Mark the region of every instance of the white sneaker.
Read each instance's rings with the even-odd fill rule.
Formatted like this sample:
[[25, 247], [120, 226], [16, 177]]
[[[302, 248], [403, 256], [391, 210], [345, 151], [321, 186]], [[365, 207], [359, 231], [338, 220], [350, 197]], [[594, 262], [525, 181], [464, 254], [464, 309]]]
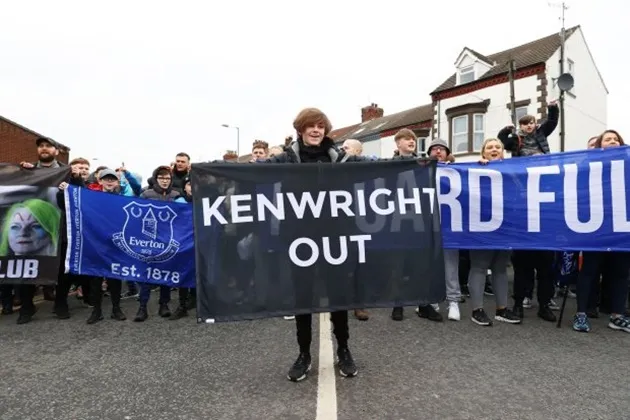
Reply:
[[295, 316], [284, 316], [284, 319], [287, 320], [294, 320], [295, 318]]
[[456, 321], [460, 321], [461, 317], [458, 303], [456, 302], [449, 302], [448, 317], [449, 320]]
[[526, 297], [523, 301], [523, 308], [527, 308], [526, 309], [532, 308], [532, 303], [531, 299], [530, 299]]

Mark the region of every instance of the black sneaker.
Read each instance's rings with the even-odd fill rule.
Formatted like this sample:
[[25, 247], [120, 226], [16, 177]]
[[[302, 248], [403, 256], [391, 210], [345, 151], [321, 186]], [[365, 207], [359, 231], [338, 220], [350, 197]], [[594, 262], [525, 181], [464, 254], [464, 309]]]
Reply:
[[416, 312], [419, 317], [428, 319], [435, 322], [443, 322], [443, 316], [431, 305], [424, 306], [419, 306], [416, 308]]
[[168, 306], [168, 304], [160, 304], [158, 314], [160, 317], [167, 318], [171, 316], [171, 312]]
[[114, 306], [112, 309], [111, 319], [112, 319], [120, 321], [124, 321], [127, 319], [125, 314], [123, 312], [119, 306]]
[[36, 306], [35, 308], [34, 306], [32, 310], [25, 310], [21, 309], [19, 312], [18, 318], [16, 322], [18, 325], [25, 324], [31, 322], [34, 315], [37, 311], [37, 310]]
[[186, 308], [179, 305], [176, 309], [172, 315], [170, 316], [169, 320], [178, 320], [187, 316], [188, 315], [187, 310]]
[[553, 312], [549, 307], [550, 306], [544, 305], [546, 306], [541, 306], [538, 311], [538, 317], [546, 321], [551, 322], [555, 322], [558, 320]]
[[404, 317], [403, 307], [397, 307], [393, 308], [391, 316], [392, 320], [398, 321], [402, 321]]
[[94, 308], [90, 316], [86, 322], [88, 324], [94, 324], [98, 322], [103, 320], [104, 318], [101, 310], [95, 309]]
[[522, 305], [515, 305], [512, 311], [514, 315], [521, 319], [525, 318], [524, 317], [524, 309]]
[[140, 306], [136, 315], [134, 319], [134, 322], [143, 322], [148, 318], [148, 314], [147, 309], [145, 306]]
[[352, 357], [351, 353], [347, 347], [343, 347], [338, 349], [337, 353], [338, 357], [338, 366], [340, 375], [347, 377], [353, 377], [357, 375], [358, 371]]
[[300, 353], [297, 359], [289, 371], [287, 376], [290, 381], [297, 382], [304, 380], [311, 368], [311, 355], [307, 353]]
[[70, 317], [69, 309], [67, 305], [62, 304], [60, 305], [55, 305], [55, 309], [54, 313], [55, 313], [57, 318], [60, 319], [69, 319]]
[[469, 289], [467, 284], [463, 284], [465, 285], [460, 285], [461, 291], [462, 296], [465, 297], [470, 297], [470, 294]]
[[475, 323], [482, 326], [492, 326], [493, 323], [486, 313], [483, 308], [473, 310], [471, 320]]
[[522, 321], [521, 317], [506, 308], [502, 308], [504, 309], [497, 310], [495, 314], [495, 320], [512, 324], [520, 324]]

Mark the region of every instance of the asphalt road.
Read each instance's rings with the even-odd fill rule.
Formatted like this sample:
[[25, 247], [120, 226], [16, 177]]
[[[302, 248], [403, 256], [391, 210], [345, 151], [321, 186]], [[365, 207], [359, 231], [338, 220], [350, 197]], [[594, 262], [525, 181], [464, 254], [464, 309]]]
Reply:
[[[344, 420], [389, 419], [621, 419], [630, 417], [629, 362], [630, 335], [606, 329], [604, 319], [595, 320], [590, 334], [574, 333], [567, 322], [562, 330], [535, 317], [535, 310], [529, 310], [524, 325], [496, 325], [489, 329], [472, 324], [468, 317], [459, 322], [434, 323], [417, 317], [411, 308], [406, 309], [404, 322], [393, 322], [389, 317], [390, 310], [374, 310], [369, 322], [351, 321], [351, 348], [359, 369], [359, 377], [347, 379], [336, 376], [329, 389], [318, 389], [318, 326], [314, 325], [313, 370], [308, 379], [298, 384], [287, 381], [286, 372], [297, 355], [294, 322], [277, 319], [229, 324], [197, 325], [193, 317], [175, 322], [157, 318], [155, 305], [151, 309], [151, 317], [144, 323], [105, 321], [92, 326], [85, 323], [90, 311], [71, 298], [71, 320], [55, 320], [50, 302], [42, 303], [33, 323], [16, 326], [16, 315], [0, 317], [0, 419], [101, 419], [213, 419], [317, 419], [317, 404], [336, 404], [336, 416], [320, 417]], [[126, 300], [123, 307], [129, 318], [137, 308], [136, 300]], [[462, 305], [463, 314], [468, 314], [467, 305]], [[570, 300], [569, 315], [575, 308]], [[487, 298], [487, 309], [493, 306]]]

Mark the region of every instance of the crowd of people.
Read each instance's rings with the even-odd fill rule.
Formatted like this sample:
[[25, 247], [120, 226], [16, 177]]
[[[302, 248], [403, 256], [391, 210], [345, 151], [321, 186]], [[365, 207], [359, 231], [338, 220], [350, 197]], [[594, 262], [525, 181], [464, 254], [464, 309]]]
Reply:
[[[471, 321], [482, 326], [490, 326], [496, 321], [519, 325], [534, 302], [534, 290], [538, 305], [537, 316], [546, 322], [555, 322], [558, 306], [554, 299], [561, 273], [574, 287], [570, 294], [577, 299], [577, 312], [573, 319], [573, 329], [582, 332], [591, 331], [590, 320], [604, 313], [609, 315], [608, 328], [630, 333], [630, 320], [627, 308], [629, 297], [630, 263], [623, 252], [565, 252], [518, 250], [468, 250], [444, 249], [447, 319], [454, 321], [461, 320], [460, 303], [470, 299]], [[186, 317], [195, 304], [195, 289], [178, 288], [179, 303], [174, 312], [170, 311], [171, 287], [128, 282], [124, 294], [121, 280], [69, 275], [64, 272], [63, 256], [67, 246], [65, 235], [60, 235], [61, 263], [56, 287], [43, 287], [43, 298], [54, 301], [54, 312], [59, 319], [69, 319], [68, 298], [71, 291], [93, 309], [86, 322], [92, 324], [103, 320], [103, 295], [109, 295], [112, 305], [111, 318], [120, 321], [127, 319], [120, 306], [121, 299], [135, 298], [140, 302], [133, 321], [144, 322], [149, 316], [147, 305], [152, 291], [159, 290], [158, 316], [174, 320]], [[172, 164], [158, 166], [143, 187], [141, 177], [123, 167], [115, 168], [99, 167], [92, 170], [89, 160], [78, 158], [71, 160], [68, 180], [59, 186], [59, 200], [63, 200], [63, 190], [72, 185], [106, 193], [166, 201], [192, 202], [190, 155], [179, 152]], [[346, 140], [339, 148], [329, 136], [332, 126], [327, 116], [318, 109], [308, 108], [301, 111], [293, 123], [297, 139], [287, 138], [284, 145], [271, 147], [264, 141], [253, 142], [251, 161], [263, 163], [315, 163], [320, 162], [347, 163], [377, 159], [372, 156], [363, 156], [362, 142], [352, 139]], [[517, 127], [507, 126], [494, 137], [486, 139], [481, 146], [479, 165], [503, 159], [507, 150], [513, 158], [525, 159], [530, 156], [551, 153], [547, 138], [556, 128], [559, 116], [558, 104], [550, 102], [546, 121], [538, 123], [535, 116], [528, 115], [519, 119]], [[37, 287], [30, 285], [1, 285], [2, 315], [12, 315], [15, 306], [20, 306], [17, 324], [25, 324], [32, 320], [36, 310], [33, 300]], [[301, 314], [287, 319], [295, 319], [300, 354], [287, 375], [290, 380], [299, 381], [305, 378], [311, 367], [311, 314]], [[351, 377], [358, 373], [349, 349], [348, 311], [335, 311], [330, 314], [337, 343], [338, 368], [341, 375]], [[24, 170], [43, 170], [64, 166], [57, 159], [59, 147], [54, 140], [42, 137], [36, 140], [38, 162], [20, 164]], [[391, 159], [419, 159], [417, 136], [413, 131], [403, 127], [394, 137], [395, 149]], [[456, 160], [446, 141], [436, 138], [431, 141], [425, 154], [445, 165]], [[608, 130], [588, 140], [588, 148], [607, 148], [625, 145], [621, 135], [613, 130]], [[414, 308], [418, 316], [436, 322], [443, 321], [439, 302]], [[404, 317], [403, 307], [394, 307], [391, 314], [392, 321], [401, 321]], [[495, 304], [494, 311], [486, 311], [483, 295], [494, 296]], [[508, 268], [511, 264], [514, 272], [511, 306], [508, 283]], [[353, 313], [357, 319], [367, 321], [370, 316], [367, 310], [358, 308]], [[574, 267], [567, 272], [559, 269], [567, 260], [567, 254]]]

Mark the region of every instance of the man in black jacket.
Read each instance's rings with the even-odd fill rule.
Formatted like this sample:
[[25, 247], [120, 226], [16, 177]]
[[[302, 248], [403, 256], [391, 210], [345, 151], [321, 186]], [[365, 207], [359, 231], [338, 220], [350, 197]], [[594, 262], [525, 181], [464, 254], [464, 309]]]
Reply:
[[[57, 195], [58, 206], [61, 210], [60, 232], [62, 232], [59, 239], [59, 251], [60, 263], [57, 283], [54, 300], [55, 302], [54, 311], [58, 319], [68, 319], [70, 316], [68, 308], [67, 297], [70, 287], [70, 280], [68, 276], [65, 272], [65, 256], [67, 248], [67, 237], [64, 233], [66, 229], [65, 200], [63, 191], [68, 184], [79, 186], [85, 186], [79, 169], [73, 166], [66, 181], [59, 186], [59, 191]], [[19, 165], [26, 169], [43, 169], [59, 168], [67, 166], [56, 159], [59, 152], [59, 145], [53, 140], [46, 137], [39, 137], [36, 141], [38, 157], [38, 161], [34, 163], [23, 162]], [[20, 288], [20, 299], [22, 304], [17, 322], [19, 324], [24, 324], [30, 322], [36, 311], [33, 301], [36, 289], [35, 285], [22, 285]]]
[[[553, 251], [533, 250], [514, 250], [512, 257], [514, 272], [514, 313], [522, 319], [524, 315], [524, 307], [523, 302], [532, 292], [536, 278], [538, 280], [537, 291], [537, 298], [539, 306], [538, 316], [544, 320], [555, 323], [556, 319], [550, 306], [554, 292], [554, 282], [552, 271], [554, 256]], [[547, 137], [553, 133], [558, 123], [559, 109], [556, 101], [550, 101], [548, 108], [548, 119], [536, 126], [536, 118], [530, 114], [520, 118], [518, 131], [512, 126], [507, 126], [498, 133], [498, 138], [503, 142], [505, 149], [511, 152], [513, 157], [525, 157], [551, 153]]]

